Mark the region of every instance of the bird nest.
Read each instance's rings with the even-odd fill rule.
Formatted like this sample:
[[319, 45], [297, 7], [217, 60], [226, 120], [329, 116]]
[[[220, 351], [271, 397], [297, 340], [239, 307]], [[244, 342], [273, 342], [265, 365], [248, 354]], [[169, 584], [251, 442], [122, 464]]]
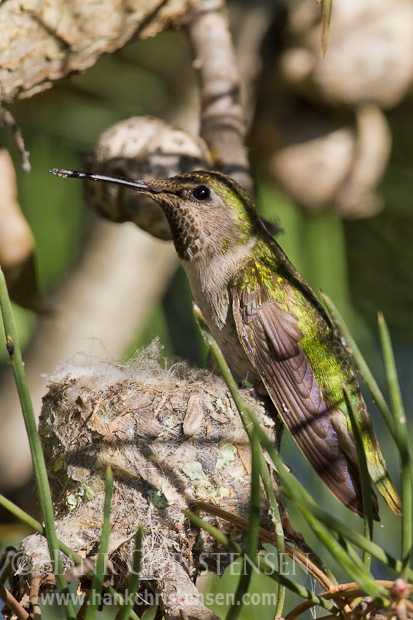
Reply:
[[[235, 558], [204, 531], [194, 527], [184, 515], [183, 509], [195, 510], [207, 521], [243, 545], [246, 532], [219, 518], [199, 510], [198, 501], [208, 502], [247, 520], [250, 492], [251, 455], [249, 441], [239, 414], [223, 381], [210, 373], [191, 369], [184, 363], [169, 365], [161, 357], [160, 347], [155, 343], [124, 366], [85, 360], [82, 364], [63, 363], [49, 379], [49, 390], [45, 397], [39, 425], [54, 503], [58, 538], [84, 558], [96, 556], [102, 528], [106, 467], [111, 466], [114, 478], [111, 511], [109, 549], [111, 583], [120, 593], [126, 587], [131, 567], [135, 534], [139, 523], [143, 526], [141, 581], [158, 593], [161, 607], [169, 618], [184, 613], [192, 617], [216, 617], [201, 602], [194, 584], [195, 576], [207, 569], [220, 573]], [[29, 591], [35, 573], [41, 575], [41, 589], [55, 587], [46, 540], [36, 533], [24, 540], [19, 554], [18, 585], [20, 596]], [[266, 415], [264, 407], [245, 390], [242, 394], [253, 406], [257, 416], [271, 440], [276, 441], [276, 423]], [[262, 501], [261, 525], [272, 527], [268, 504]], [[73, 562], [62, 553], [65, 570], [73, 571]]]

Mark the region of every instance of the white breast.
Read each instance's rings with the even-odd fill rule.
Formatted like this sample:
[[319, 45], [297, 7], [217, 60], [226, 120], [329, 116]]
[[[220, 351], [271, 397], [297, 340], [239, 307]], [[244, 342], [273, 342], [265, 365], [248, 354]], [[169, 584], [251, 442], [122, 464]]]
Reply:
[[200, 257], [192, 261], [181, 261], [186, 272], [195, 303], [199, 306], [208, 324], [212, 330], [212, 323], [222, 330], [227, 320], [229, 300], [229, 293], [228, 289], [229, 283], [250, 256], [250, 251], [256, 241], [251, 239], [251, 243], [244, 245], [236, 245], [223, 253], [217, 253], [210, 258]]
[[195, 261], [181, 261], [187, 275], [194, 300], [200, 309], [212, 333], [232, 370], [236, 372], [239, 379], [252, 379], [256, 373], [250, 363], [238, 338], [230, 304], [229, 284], [241, 267], [250, 257], [250, 251], [256, 240], [251, 240], [250, 245], [236, 245], [224, 254], [216, 255], [209, 260], [201, 258]]

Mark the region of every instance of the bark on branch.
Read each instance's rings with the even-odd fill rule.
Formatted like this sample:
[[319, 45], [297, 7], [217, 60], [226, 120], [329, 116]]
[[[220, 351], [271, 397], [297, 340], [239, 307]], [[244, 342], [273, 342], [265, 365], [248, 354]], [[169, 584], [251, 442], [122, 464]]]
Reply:
[[79, 0], [51, 0], [47, 3], [40, 0], [9, 0], [0, 4], [0, 101], [11, 102], [16, 98], [28, 97], [51, 86], [52, 82], [65, 76], [74, 71], [82, 71], [93, 65], [102, 54], [111, 53], [120, 48], [134, 36], [145, 38], [159, 33], [187, 12], [199, 0], [135, 0], [127, 3], [114, 0], [102, 0], [98, 2]]

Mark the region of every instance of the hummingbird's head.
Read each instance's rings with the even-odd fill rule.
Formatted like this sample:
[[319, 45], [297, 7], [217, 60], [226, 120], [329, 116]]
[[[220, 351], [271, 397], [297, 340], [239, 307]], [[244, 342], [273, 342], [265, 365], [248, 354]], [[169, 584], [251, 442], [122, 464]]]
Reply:
[[116, 183], [126, 185], [150, 197], [161, 206], [168, 220], [177, 253], [182, 260], [192, 261], [211, 257], [218, 253], [224, 253], [235, 244], [246, 244], [259, 228], [260, 222], [253, 203], [244, 189], [236, 182], [226, 175], [216, 172], [197, 171], [161, 180], [141, 181], [63, 170], [52, 170], [58, 176], [67, 176]]
[[162, 208], [168, 220], [177, 252], [181, 259], [190, 261], [210, 257], [217, 253], [225, 253], [231, 245], [247, 243], [258, 225], [258, 217], [251, 199], [242, 187], [232, 179], [220, 173], [212, 172], [196, 171], [167, 179], [154, 181], [148, 183], [157, 191], [151, 196]]

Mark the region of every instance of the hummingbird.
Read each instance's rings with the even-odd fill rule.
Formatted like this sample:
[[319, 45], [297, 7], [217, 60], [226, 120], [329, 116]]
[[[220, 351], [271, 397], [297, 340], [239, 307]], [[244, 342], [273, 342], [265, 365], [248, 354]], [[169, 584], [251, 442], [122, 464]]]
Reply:
[[[54, 169], [50, 172], [58, 176], [80, 178], [126, 185], [152, 198], [162, 209], [168, 221], [176, 251], [188, 278], [194, 301], [200, 309], [228, 364], [238, 380], [246, 380], [266, 393], [304, 456], [333, 494], [350, 510], [361, 516], [363, 512], [359, 467], [355, 443], [342, 385], [348, 386], [361, 430], [371, 480], [395, 514], [402, 514], [401, 502], [392, 482], [356, 377], [344, 347], [318, 298], [268, 231], [247, 192], [235, 181], [222, 173], [213, 171], [196, 171], [161, 180], [141, 181], [75, 171]], [[377, 499], [372, 489], [374, 519], [379, 520]]]

